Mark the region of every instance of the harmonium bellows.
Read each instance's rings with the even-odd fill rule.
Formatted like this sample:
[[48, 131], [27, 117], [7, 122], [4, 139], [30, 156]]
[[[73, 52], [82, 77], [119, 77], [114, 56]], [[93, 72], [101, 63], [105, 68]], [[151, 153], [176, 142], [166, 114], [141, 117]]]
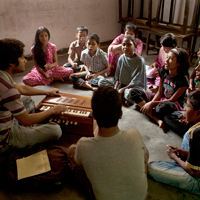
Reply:
[[91, 99], [91, 98], [71, 94], [61, 93], [61, 97], [46, 97], [40, 102], [36, 108], [36, 112], [41, 112], [51, 108], [57, 105], [65, 105], [68, 107], [68, 111], [64, 112], [61, 114], [57, 115], [53, 115], [49, 118], [43, 121], [42, 123], [54, 122], [60, 125], [63, 133], [75, 134], [87, 136], [94, 136], [98, 130], [97, 127], [96, 121], [92, 118]]

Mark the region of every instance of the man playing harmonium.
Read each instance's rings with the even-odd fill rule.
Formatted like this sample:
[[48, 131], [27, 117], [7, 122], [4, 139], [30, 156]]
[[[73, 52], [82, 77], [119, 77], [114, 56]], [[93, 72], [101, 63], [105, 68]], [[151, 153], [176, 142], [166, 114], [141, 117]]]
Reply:
[[56, 106], [41, 113], [34, 113], [35, 107], [33, 100], [29, 97], [21, 97], [21, 95], [31, 96], [34, 95], [60, 96], [59, 90], [55, 88], [48, 91], [40, 90], [29, 86], [16, 84], [12, 78], [14, 74], [19, 73], [25, 71], [25, 64], [27, 61], [24, 57], [24, 45], [21, 41], [14, 39], [4, 39], [0, 41], [0, 58], [1, 62], [0, 67], [0, 153], [5, 152], [13, 148], [23, 148], [28, 146], [53, 140], [57, 140], [61, 137], [62, 133], [60, 126], [54, 123], [42, 124], [40, 125], [36, 124], [47, 118], [53, 114], [59, 114], [67, 110], [67, 106], [60, 105]]

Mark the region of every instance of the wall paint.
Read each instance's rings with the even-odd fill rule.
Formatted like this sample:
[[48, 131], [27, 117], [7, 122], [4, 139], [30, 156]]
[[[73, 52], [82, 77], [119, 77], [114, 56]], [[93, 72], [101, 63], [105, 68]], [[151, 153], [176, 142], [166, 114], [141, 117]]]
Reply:
[[[33, 43], [36, 30], [40, 26], [44, 26], [49, 29], [51, 36], [50, 41], [56, 44], [58, 50], [59, 49], [69, 47], [70, 43], [75, 40], [76, 28], [79, 26], [83, 25], [88, 27], [90, 33], [96, 33], [100, 36], [101, 42], [111, 40], [120, 34], [120, 24], [117, 23], [119, 18], [118, 13], [118, 0], [45, 0], [0, 0], [0, 39], [7, 37], [10, 37], [18, 39], [24, 42], [26, 46], [25, 49], [25, 55], [30, 54], [30, 49]], [[184, 13], [180, 3], [186, 0], [178, 0], [177, 5], [175, 19], [178, 23], [181, 23]], [[134, 17], [138, 17], [140, 12], [140, 4], [141, 0], [135, 0], [134, 7]], [[156, 17], [156, 12], [158, 0], [153, 0], [153, 6], [152, 17]], [[144, 17], [147, 17], [148, 9], [148, 0], [144, 0], [144, 9], [143, 11]], [[190, 13], [188, 23], [191, 24], [192, 10], [195, 0], [190, 0]], [[123, 16], [127, 16], [127, 4], [128, 0], [123, 0]], [[195, 48], [197, 51], [200, 38], [199, 37]], [[169, 18], [165, 13], [164, 18]], [[166, 0], [167, 3], [172, 0]], [[180, 13], [177, 13], [179, 9]]]
[[25, 49], [25, 55], [29, 54], [31, 46], [32, 46], [36, 30], [40, 26], [44, 26], [49, 29], [51, 36], [50, 41], [56, 44], [58, 50], [59, 49], [69, 47], [70, 43], [75, 40], [76, 28], [79, 26], [83, 25], [88, 27], [90, 33], [96, 33], [99, 35], [101, 42], [111, 40], [120, 34], [120, 26], [118, 23], [118, 0], [46, 0], [0, 0], [0, 39], [7, 37], [10, 37], [18, 39], [24, 42], [26, 46]]

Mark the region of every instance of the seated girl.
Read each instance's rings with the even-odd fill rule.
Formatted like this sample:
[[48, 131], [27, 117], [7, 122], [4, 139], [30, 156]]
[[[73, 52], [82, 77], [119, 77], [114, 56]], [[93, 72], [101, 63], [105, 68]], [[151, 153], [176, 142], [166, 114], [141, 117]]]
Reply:
[[198, 152], [200, 152], [200, 90], [195, 90], [188, 95], [186, 107], [185, 108], [186, 120], [192, 123], [196, 124], [190, 128], [185, 134], [182, 143], [181, 149], [175, 146], [167, 145], [167, 153], [170, 158], [176, 162], [156, 161], [149, 163], [148, 168], [148, 176], [153, 179], [160, 182], [183, 189], [189, 192], [196, 193], [194, 194], [200, 195], [200, 158]]
[[[122, 45], [122, 41], [125, 35], [131, 35], [134, 37], [136, 37], [137, 31], [138, 31], [137, 26], [130, 22], [126, 24], [125, 29], [125, 34], [122, 34], [115, 38], [111, 44], [109, 45], [108, 50], [108, 59], [110, 67], [108, 74], [108, 76], [110, 76], [114, 77], [116, 68], [117, 66], [118, 58], [123, 54]], [[135, 51], [141, 56], [142, 56], [143, 44], [141, 40], [137, 38], [135, 38], [136, 40], [136, 46]]]
[[127, 90], [128, 91], [132, 88], [136, 87], [140, 87], [144, 89], [146, 89], [146, 76], [145, 65], [143, 57], [140, 56], [134, 51], [137, 45], [136, 40], [133, 36], [129, 35], [125, 35], [123, 39], [122, 44], [122, 49], [124, 53], [120, 57], [118, 61], [117, 68], [115, 74], [115, 78], [109, 79], [101, 79], [98, 84], [98, 86], [109, 86], [113, 87], [118, 90], [119, 93], [124, 96], [124, 98], [125, 104], [130, 105], [131, 101], [130, 103], [128, 99], [126, 99]]
[[50, 36], [49, 30], [47, 28], [43, 27], [39, 27], [37, 31], [36, 30], [34, 45], [31, 49], [31, 52], [33, 56], [35, 65], [31, 71], [30, 73], [23, 77], [23, 80], [24, 84], [31, 86], [42, 85], [48, 85], [54, 81], [55, 80], [60, 80], [64, 81], [64, 79], [68, 79], [71, 73], [72, 75], [73, 71], [73, 70], [69, 68], [66, 68], [58, 66], [57, 55], [57, 50], [55, 44], [53, 44], [49, 42]]
[[176, 110], [182, 110], [182, 105], [183, 107], [185, 93], [188, 86], [188, 80], [186, 75], [188, 75], [188, 70], [190, 65], [189, 62], [189, 57], [187, 53], [184, 49], [180, 48], [175, 48], [170, 50], [167, 56], [165, 63], [163, 67], [159, 72], [160, 78], [160, 82], [158, 92], [155, 94], [151, 92], [145, 90], [141, 88], [133, 88], [129, 93], [129, 98], [133, 100], [137, 105], [142, 113], [147, 114], [151, 117], [158, 123], [160, 128], [164, 129], [165, 128], [163, 120], [164, 116], [171, 113]]
[[169, 51], [177, 46], [177, 40], [176, 36], [171, 33], [168, 33], [166, 34], [160, 38], [160, 42], [161, 46], [159, 53], [154, 63], [149, 66], [149, 68], [147, 65], [147, 86], [151, 91], [151, 92], [155, 93], [158, 91], [158, 87], [160, 82], [159, 72], [158, 72], [163, 66], [165, 62], [166, 58], [167, 55]]

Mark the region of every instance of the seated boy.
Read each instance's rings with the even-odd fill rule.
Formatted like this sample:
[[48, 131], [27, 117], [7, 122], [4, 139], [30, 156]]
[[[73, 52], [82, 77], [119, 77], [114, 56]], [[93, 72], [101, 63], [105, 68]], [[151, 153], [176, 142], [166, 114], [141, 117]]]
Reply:
[[23, 55], [24, 49], [24, 45], [21, 41], [14, 39], [4, 39], [0, 41], [0, 58], [1, 62], [0, 73], [0, 116], [0, 153], [6, 152], [8, 150], [14, 148], [23, 148], [30, 145], [34, 145], [38, 143], [46, 142], [52, 140], [58, 140], [61, 136], [62, 132], [59, 125], [52, 123], [44, 124], [42, 125], [32, 126], [54, 114], [59, 114], [67, 110], [66, 106], [57, 106], [41, 113], [35, 113], [29, 114], [28, 112], [34, 112], [34, 104], [30, 97], [26, 98], [24, 102], [22, 102], [21, 95], [28, 95], [26, 96], [37, 95], [60, 96], [59, 90], [55, 88], [48, 91], [41, 90], [25, 85], [20, 85], [14, 82], [12, 78], [16, 73], [25, 72], [25, 63], [27, 62]]
[[76, 87], [84, 87], [93, 90], [95, 90], [98, 85], [98, 83], [99, 79], [107, 76], [108, 66], [108, 60], [107, 55], [104, 51], [99, 48], [100, 46], [100, 40], [98, 35], [96, 34], [90, 34], [87, 38], [87, 49], [83, 50], [81, 54], [81, 60], [84, 64], [83, 68], [86, 70], [84, 72], [72, 74], [70, 77], [70, 79]]
[[88, 178], [91, 183], [95, 197], [99, 200], [111, 200], [134, 199], [138, 200], [143, 199], [147, 196], [147, 179], [146, 174], [148, 158], [148, 151], [139, 132], [133, 128], [126, 130], [120, 130], [118, 126], [118, 121], [122, 116], [122, 107], [121, 96], [116, 90], [111, 87], [103, 86], [105, 87], [99, 87], [97, 91], [94, 91], [92, 99], [92, 104], [93, 116], [97, 121], [99, 128], [99, 132], [95, 137], [91, 138], [82, 137], [78, 142], [76, 148], [75, 145], [70, 146], [68, 150], [69, 154], [68, 153], [69, 158], [75, 153], [74, 159], [77, 164], [83, 166], [84, 169]]
[[187, 121], [195, 123], [195, 125], [188, 130], [184, 136], [181, 149], [167, 144], [167, 153], [170, 158], [176, 162], [157, 161], [151, 162], [148, 166], [148, 175], [155, 180], [161, 182], [183, 189], [189, 192], [192, 192], [200, 196], [200, 158], [198, 153], [200, 152], [200, 89], [192, 92], [188, 94], [187, 103], [185, 109], [185, 115]]
[[76, 38], [78, 39], [71, 43], [68, 52], [68, 63], [66, 63], [62, 66], [66, 67], [70, 67], [75, 72], [80, 71], [81, 68], [80, 65], [84, 64], [84, 63], [80, 61], [81, 56], [81, 52], [86, 49], [86, 39], [88, 35], [88, 31], [87, 27], [81, 26], [77, 28], [76, 33]]

